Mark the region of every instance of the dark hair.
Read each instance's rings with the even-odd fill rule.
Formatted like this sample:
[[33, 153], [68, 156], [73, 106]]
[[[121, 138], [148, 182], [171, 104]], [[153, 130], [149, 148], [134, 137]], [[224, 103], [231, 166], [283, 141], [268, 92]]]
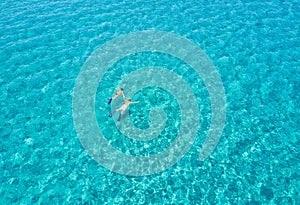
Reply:
[[129, 98], [128, 101], [131, 101], [131, 98]]
[[123, 91], [124, 89], [123, 88], [119, 89]]

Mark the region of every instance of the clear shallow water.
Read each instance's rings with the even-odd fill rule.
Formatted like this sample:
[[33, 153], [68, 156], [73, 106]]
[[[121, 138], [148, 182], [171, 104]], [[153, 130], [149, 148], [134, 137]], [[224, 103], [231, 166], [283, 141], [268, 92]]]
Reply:
[[[63, 203], [78, 204], [86, 203], [109, 204], [238, 204], [299, 204], [299, 92], [300, 88], [299, 79], [300, 36], [299, 31], [300, 5], [299, 1], [282, 1], [264, 2], [241, 1], [237, 3], [222, 1], [215, 2], [197, 1], [192, 2], [177, 1], [173, 3], [164, 1], [154, 3], [145, 1], [127, 2], [46, 1], [27, 1], [23, 2], [3, 1], [0, 5], [0, 82], [1, 116], [0, 127], [1, 185], [0, 198], [3, 204], [59, 204]], [[197, 161], [197, 157], [209, 125], [210, 112], [208, 95], [203, 84], [199, 81], [199, 96], [203, 97], [200, 104], [202, 117], [201, 132], [189, 153], [173, 167], [161, 173], [145, 177], [131, 177], [115, 174], [100, 166], [86, 154], [77, 137], [72, 120], [72, 93], [76, 78], [82, 66], [92, 52], [106, 42], [122, 34], [148, 29], [167, 31], [186, 37], [201, 47], [209, 56], [219, 71], [226, 91], [227, 103], [227, 117], [225, 129], [222, 137], [212, 156], [204, 162]], [[125, 151], [128, 147], [134, 155], [135, 148], [124, 138], [125, 144], [115, 139], [114, 145]], [[160, 58], [157, 64], [164, 64], [173, 60]], [[111, 71], [112, 75], [118, 76], [121, 70]], [[115, 85], [113, 81], [107, 81], [103, 86]], [[129, 64], [126, 59], [115, 67]], [[184, 72], [184, 65], [177, 65], [178, 70]], [[96, 118], [101, 124], [101, 110]], [[139, 112], [138, 107], [133, 107], [132, 112]], [[144, 121], [136, 126], [147, 126]], [[99, 107], [102, 95], [99, 90]], [[138, 154], [143, 154], [143, 150], [139, 150]], [[113, 91], [107, 90], [103, 95]], [[143, 59], [141, 55], [136, 61]]]

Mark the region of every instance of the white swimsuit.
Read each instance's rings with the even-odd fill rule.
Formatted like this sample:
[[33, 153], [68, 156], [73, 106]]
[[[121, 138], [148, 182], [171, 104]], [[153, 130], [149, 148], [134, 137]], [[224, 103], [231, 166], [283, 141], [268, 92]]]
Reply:
[[125, 111], [127, 109], [128, 105], [124, 104], [125, 105], [122, 105], [120, 109], [123, 111]]

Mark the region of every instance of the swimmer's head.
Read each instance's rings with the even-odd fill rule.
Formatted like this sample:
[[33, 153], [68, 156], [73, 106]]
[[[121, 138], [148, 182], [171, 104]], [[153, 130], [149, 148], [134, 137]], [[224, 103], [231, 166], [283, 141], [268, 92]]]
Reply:
[[119, 90], [124, 91], [124, 89], [122, 88]]
[[128, 101], [131, 101], [131, 98], [129, 98]]

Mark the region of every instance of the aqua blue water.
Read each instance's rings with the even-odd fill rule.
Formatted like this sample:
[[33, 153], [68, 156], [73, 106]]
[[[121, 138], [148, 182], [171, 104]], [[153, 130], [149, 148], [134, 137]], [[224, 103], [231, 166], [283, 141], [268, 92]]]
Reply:
[[[63, 1], [31, 0], [19, 1], [5, 0], [0, 2], [0, 97], [1, 101], [0, 130], [0, 174], [1, 178], [0, 197], [1, 204], [267, 204], [300, 204], [300, 143], [299, 139], [300, 77], [300, 2], [296, 0], [278, 1], [201, 1], [111, 1]], [[198, 154], [208, 129], [211, 113], [208, 94], [200, 78], [198, 86], [194, 88], [194, 92], [198, 92], [202, 124], [196, 141], [187, 155], [175, 165], [164, 171], [153, 175], [138, 177], [125, 176], [112, 172], [101, 166], [88, 155], [80, 143], [73, 124], [72, 111], [72, 94], [76, 78], [84, 63], [95, 50], [108, 41], [126, 33], [151, 29], [172, 32], [187, 38], [203, 49], [213, 62], [220, 74], [226, 92], [227, 110], [226, 124], [220, 142], [210, 157], [203, 162], [198, 160]], [[115, 66], [107, 75], [103, 86], [109, 89], [97, 94], [97, 106], [103, 106], [104, 98], [113, 92], [112, 86], [118, 84], [110, 78], [134, 70], [139, 63], [169, 66], [182, 73], [191, 84], [191, 87], [196, 86], [189, 79], [189, 68], [170, 57], [148, 53], [137, 55], [119, 62]], [[167, 116], [172, 120], [167, 122], [169, 134], [163, 133], [159, 138], [152, 141], [146, 150], [143, 145], [126, 138], [108, 138], [114, 146], [129, 154], [143, 155], [160, 152], [173, 140], [176, 132], [172, 122], [179, 121], [175, 103]], [[172, 100], [172, 96], [154, 88], [146, 88], [134, 97], [141, 100], [141, 104], [131, 108], [136, 127], [149, 127], [147, 119], [138, 120], [148, 115], [139, 108], [153, 105], [162, 106], [150, 93], [159, 93], [158, 99]], [[103, 110], [97, 111], [97, 122], [112, 122], [100, 117], [104, 113], [109, 112], [109, 108], [104, 106]], [[113, 126], [113, 133], [118, 131]]]

